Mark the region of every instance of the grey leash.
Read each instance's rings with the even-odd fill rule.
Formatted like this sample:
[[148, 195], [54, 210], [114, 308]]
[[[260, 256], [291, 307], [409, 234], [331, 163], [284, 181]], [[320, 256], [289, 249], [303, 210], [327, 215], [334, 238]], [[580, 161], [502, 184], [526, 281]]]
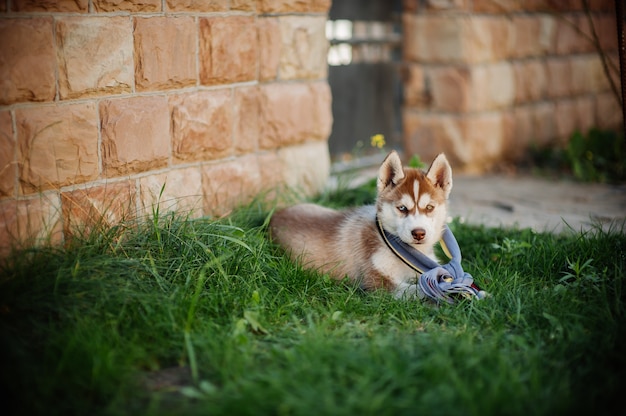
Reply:
[[459, 245], [450, 229], [446, 225], [440, 242], [444, 252], [451, 260], [446, 264], [440, 265], [432, 259], [394, 235], [384, 230], [380, 221], [376, 217], [377, 227], [381, 236], [389, 248], [407, 265], [421, 274], [418, 280], [418, 284], [422, 292], [429, 298], [438, 303], [442, 301], [452, 304], [457, 296], [481, 299], [486, 296], [486, 292], [480, 289], [475, 283], [471, 275], [463, 271], [461, 264], [461, 253]]

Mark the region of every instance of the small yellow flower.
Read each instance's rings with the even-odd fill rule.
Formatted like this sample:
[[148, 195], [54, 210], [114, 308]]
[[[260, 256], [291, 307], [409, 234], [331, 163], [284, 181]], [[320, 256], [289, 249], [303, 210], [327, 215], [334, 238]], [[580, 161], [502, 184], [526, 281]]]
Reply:
[[381, 149], [385, 146], [386, 142], [383, 134], [376, 134], [371, 137], [371, 146], [374, 147]]

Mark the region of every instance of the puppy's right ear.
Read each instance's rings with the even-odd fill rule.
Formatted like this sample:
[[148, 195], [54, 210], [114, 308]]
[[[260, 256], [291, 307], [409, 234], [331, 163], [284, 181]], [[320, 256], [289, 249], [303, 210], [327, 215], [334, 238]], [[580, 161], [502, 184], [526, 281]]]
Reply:
[[396, 186], [405, 176], [400, 157], [396, 151], [392, 151], [385, 159], [380, 166], [377, 181], [377, 189], [379, 193], [387, 187], [391, 185]]

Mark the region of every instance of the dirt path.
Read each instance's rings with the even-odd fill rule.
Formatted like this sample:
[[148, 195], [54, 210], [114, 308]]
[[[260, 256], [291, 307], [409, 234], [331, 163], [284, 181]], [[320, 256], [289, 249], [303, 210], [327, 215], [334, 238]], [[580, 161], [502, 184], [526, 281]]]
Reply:
[[482, 224], [494, 227], [502, 226], [507, 227], [532, 228], [538, 231], [559, 232], [571, 228], [576, 231], [591, 229], [594, 224], [601, 224], [605, 229], [612, 224], [623, 224], [626, 220], [626, 185], [589, 184], [563, 180], [551, 180], [533, 177], [515, 176], [456, 176], [454, 180], [454, 185], [450, 198], [450, 212], [453, 217], [460, 216], [463, 220], [473, 224]]

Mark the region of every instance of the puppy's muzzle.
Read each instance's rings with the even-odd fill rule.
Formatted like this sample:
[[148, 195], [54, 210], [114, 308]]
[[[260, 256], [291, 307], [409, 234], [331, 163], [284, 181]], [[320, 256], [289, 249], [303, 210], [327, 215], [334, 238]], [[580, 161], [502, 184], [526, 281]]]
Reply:
[[414, 240], [418, 242], [422, 242], [425, 238], [426, 237], [426, 233], [425, 229], [421, 228], [416, 228], [411, 231], [412, 236]]

